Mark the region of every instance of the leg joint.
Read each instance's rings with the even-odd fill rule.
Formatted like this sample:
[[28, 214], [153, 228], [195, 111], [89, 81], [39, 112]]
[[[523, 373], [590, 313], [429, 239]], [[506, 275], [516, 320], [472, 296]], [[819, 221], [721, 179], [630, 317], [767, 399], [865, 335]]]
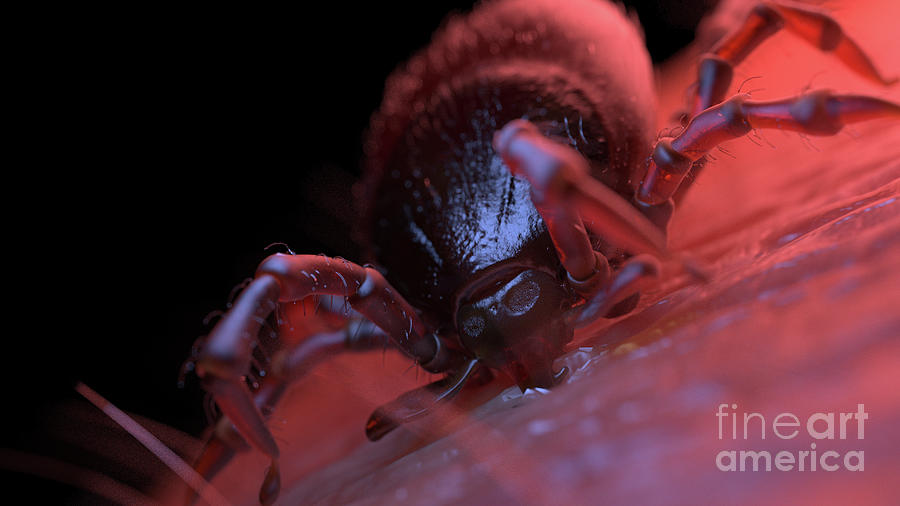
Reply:
[[743, 97], [739, 95], [733, 97], [721, 105], [720, 112], [725, 121], [725, 127], [729, 134], [736, 138], [743, 136], [751, 131], [752, 127], [747, 119], [747, 115], [743, 109]]
[[577, 294], [583, 297], [587, 297], [596, 293], [608, 282], [610, 275], [610, 268], [607, 260], [605, 256], [598, 252], [594, 251], [595, 264], [592, 273], [584, 279], [576, 279], [569, 273], [567, 273], [568, 279], [568, 283]]
[[669, 140], [663, 139], [658, 142], [655, 147], [651, 156], [656, 165], [664, 169], [667, 174], [673, 174], [682, 175], [688, 172], [693, 164], [693, 160], [675, 149]]
[[432, 353], [431, 359], [426, 361], [419, 358], [421, 368], [430, 373], [439, 373], [456, 369], [462, 365], [464, 357], [455, 350], [447, 347], [437, 333], [429, 333], [434, 346], [434, 352], [428, 351], [428, 353]]
[[784, 24], [784, 18], [776, 9], [766, 3], [758, 3], [751, 11], [751, 16], [757, 16], [765, 25], [773, 27], [770, 29], [773, 33], [782, 28]]
[[698, 86], [697, 97], [700, 102], [695, 108], [694, 114], [698, 113], [719, 102], [724, 97], [733, 78], [734, 70], [732, 63], [714, 54], [706, 54], [700, 62], [698, 70]]
[[824, 90], [820, 90], [805, 95], [790, 105], [789, 114], [804, 128], [803, 132], [815, 135], [833, 135], [837, 133], [844, 127], [840, 118], [831, 93]]

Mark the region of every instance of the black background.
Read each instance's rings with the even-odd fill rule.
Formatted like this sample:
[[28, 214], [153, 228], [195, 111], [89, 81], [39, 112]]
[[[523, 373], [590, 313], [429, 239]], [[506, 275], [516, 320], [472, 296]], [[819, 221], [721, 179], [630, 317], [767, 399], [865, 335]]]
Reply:
[[[29, 316], [19, 316], [29, 331], [10, 335], [8, 382], [12, 444], [25, 450], [42, 436], [38, 422], [65, 399], [74, 398], [73, 383], [82, 380], [121, 408], [198, 435], [206, 424], [202, 393], [192, 377], [184, 390], [176, 387], [179, 369], [195, 338], [209, 331], [202, 321], [206, 313], [223, 307], [232, 288], [251, 274], [270, 243], [283, 240], [295, 251], [357, 257], [348, 232], [354, 218], [349, 185], [360, 173], [361, 140], [370, 115], [379, 105], [386, 76], [427, 41], [449, 11], [470, 9], [472, 1], [342, 4], [295, 10], [229, 10], [221, 5], [207, 8], [57, 13], [60, 30], [47, 29], [51, 40], [32, 61], [35, 109], [22, 130], [34, 140], [31, 164], [24, 167], [38, 191], [34, 202], [44, 213], [21, 242], [23, 255], [14, 269], [28, 281]], [[693, 27], [705, 9], [674, 2], [635, 2], [654, 60], [663, 59], [692, 39]]]

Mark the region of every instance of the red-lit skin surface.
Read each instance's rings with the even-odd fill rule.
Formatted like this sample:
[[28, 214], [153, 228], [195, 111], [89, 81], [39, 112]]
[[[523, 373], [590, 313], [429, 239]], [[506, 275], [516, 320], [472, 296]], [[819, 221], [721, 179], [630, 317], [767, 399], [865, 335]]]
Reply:
[[[681, 281], [669, 279], [648, 295], [634, 316], [608, 327], [601, 325], [579, 336], [578, 343], [594, 346], [595, 361], [545, 398], [504, 402], [496, 396], [500, 382], [469, 393], [452, 413], [441, 413], [390, 436], [379, 444], [355, 449], [362, 440], [358, 423], [375, 407], [416, 383], [379, 385], [395, 356], [341, 357], [318, 368], [285, 397], [270, 423], [277, 436], [290, 442], [282, 460], [286, 504], [326, 498], [330, 501], [490, 502], [507, 499], [540, 503], [593, 500], [663, 502], [676, 497], [686, 503], [718, 499], [838, 502], [896, 497], [896, 486], [885, 479], [897, 470], [889, 449], [897, 440], [898, 400], [889, 387], [897, 381], [896, 316], [896, 261], [884, 253], [897, 241], [896, 181], [897, 126], [858, 126], [859, 138], [814, 139], [817, 153], [791, 135], [762, 133], [778, 150], [741, 140], [727, 145], [735, 161], [720, 153], [674, 218], [670, 242], [675, 249], [691, 251], [715, 266], [716, 278], [709, 285], [683, 287]], [[850, 411], [859, 401], [881, 416], [867, 430], [871, 438], [859, 443], [875, 457], [865, 474], [838, 473], [840, 481], [825, 474], [771, 476], [770, 487], [761, 492], [753, 474], [724, 475], [714, 469], [713, 457], [723, 443], [716, 439], [714, 409], [721, 402], [735, 402], [748, 411], [777, 412]], [[763, 75], [752, 87], [766, 87], [753, 98], [775, 98], [795, 93], [818, 68], [835, 68], [834, 62], [803, 47], [803, 65], [785, 60], [778, 45], [796, 42], [785, 36], [768, 43], [741, 68], [732, 88], [740, 84], [742, 72]], [[255, 499], [257, 480], [235, 476], [260, 476], [267, 463], [259, 455], [241, 455], [215, 482], [229, 497]], [[840, 22], [859, 37], [877, 61], [890, 61], [887, 38], [878, 42], [876, 18], [885, 14], [874, 6], [841, 12]], [[678, 105], [692, 74], [684, 70], [695, 54], [673, 63], [658, 81], [679, 98], [662, 103]], [[816, 85], [898, 98], [836, 69], [831, 76], [816, 77]], [[335, 404], [321, 399], [349, 396], [360, 401]], [[846, 378], [820, 369], [826, 365], [846, 373]], [[853, 227], [853, 241], [846, 238], [846, 226]]]

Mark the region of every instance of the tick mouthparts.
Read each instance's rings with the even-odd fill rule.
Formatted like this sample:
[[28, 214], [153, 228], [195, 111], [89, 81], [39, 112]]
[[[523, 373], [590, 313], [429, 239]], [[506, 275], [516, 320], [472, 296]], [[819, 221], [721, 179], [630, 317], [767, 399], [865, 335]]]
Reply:
[[[523, 394], [528, 388], [551, 388], [559, 384], [569, 374], [569, 368], [565, 366], [558, 371], [553, 372], [551, 368], [547, 368], [537, 374], [527, 374], [524, 376], [515, 376], [517, 384]], [[521, 365], [517, 369], [521, 370]]]

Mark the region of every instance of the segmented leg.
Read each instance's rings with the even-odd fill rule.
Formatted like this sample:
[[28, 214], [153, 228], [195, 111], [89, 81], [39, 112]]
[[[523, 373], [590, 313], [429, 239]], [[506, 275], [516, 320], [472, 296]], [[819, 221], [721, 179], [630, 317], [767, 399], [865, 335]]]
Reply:
[[774, 101], [747, 101], [745, 95], [738, 95], [697, 115], [676, 138], [660, 140], [655, 147], [649, 162], [647, 175], [643, 179], [635, 196], [636, 200], [649, 206], [665, 202], [674, 194], [696, 160], [721, 143], [745, 135], [754, 129], [771, 128], [796, 131], [811, 135], [833, 135], [840, 131], [845, 124], [879, 118], [894, 117], [900, 118], [900, 105], [882, 99], [858, 95], [838, 95], [825, 90], [819, 90], [802, 95]]
[[606, 259], [592, 249], [585, 227], [585, 222], [595, 232], [611, 243], [632, 253], [647, 253], [663, 259], [671, 257], [666, 247], [665, 234], [625, 199], [592, 177], [582, 156], [570, 147], [559, 144], [543, 136], [533, 124], [524, 120], [513, 120], [494, 135], [494, 148], [514, 174], [524, 176], [532, 185], [532, 200], [544, 220], [562, 263], [577, 287], [587, 295], [604, 283], [609, 275]]
[[862, 49], [846, 35], [838, 23], [826, 12], [811, 6], [784, 2], [763, 2], [756, 6], [750, 13], [744, 23], [725, 36], [701, 61], [698, 71], [698, 86], [692, 109], [692, 116], [720, 102], [724, 99], [733, 78], [734, 68], [764, 41], [777, 32], [783, 29], [801, 38], [822, 51], [832, 53], [846, 66], [860, 75], [875, 82], [886, 85], [896, 82], [896, 78], [890, 79], [883, 77]]
[[479, 365], [477, 360], [473, 359], [442, 379], [406, 393], [391, 402], [376, 409], [372, 414], [366, 424], [366, 434], [369, 440], [376, 441], [401, 425], [425, 416], [439, 404], [453, 399], [462, 389], [465, 384], [482, 369]]
[[382, 330], [367, 320], [353, 319], [344, 328], [336, 332], [322, 333], [311, 336], [292, 348], [276, 355], [273, 361], [273, 373], [278, 377], [290, 382], [297, 381], [322, 361], [339, 353], [350, 351], [365, 351], [383, 349], [389, 343], [388, 338]]
[[[439, 369], [448, 371], [447, 376], [424, 387], [405, 393], [397, 399], [377, 409], [370, 417], [366, 425], [366, 435], [371, 441], [376, 441], [400, 425], [424, 416], [441, 403], [452, 400], [472, 377], [478, 375], [477, 360], [462, 361], [461, 357], [451, 357], [452, 351], [446, 350], [441, 339], [437, 339], [435, 357], [447, 357]], [[349, 326], [342, 333], [322, 334], [308, 340], [309, 345], [304, 346], [305, 342], [289, 352], [274, 364], [275, 373], [281, 377], [293, 382], [310, 370], [312, 366], [339, 351], [363, 351], [382, 347], [386, 336], [369, 322], [360, 322], [359, 326]]]
[[612, 314], [617, 313], [616, 306], [626, 301], [637, 303], [635, 295], [645, 288], [658, 282], [660, 274], [660, 266], [658, 261], [650, 255], [638, 255], [627, 260], [616, 272], [611, 281], [584, 304], [576, 308], [569, 315], [575, 327], [583, 327], [602, 317], [608, 317]]
[[424, 327], [411, 306], [374, 269], [361, 267], [348, 261], [321, 256], [276, 254], [269, 257], [260, 264], [253, 282], [243, 291], [231, 310], [216, 326], [208, 338], [197, 362], [197, 370], [216, 402], [238, 431], [252, 446], [270, 457], [272, 463], [260, 494], [260, 502], [267, 503], [276, 498], [279, 482], [277, 462], [279, 453], [278, 448], [266, 426], [265, 421], [242, 378], [250, 368], [252, 349], [261, 326], [278, 303], [300, 300], [311, 294], [344, 296], [352, 308], [370, 320], [387, 334], [398, 347], [427, 369], [435, 372], [446, 369], [451, 361], [452, 352], [440, 346], [440, 340], [434, 335], [424, 335]]
[[[354, 319], [347, 322], [346, 327], [334, 332], [327, 332], [311, 335], [292, 348], [278, 353], [274, 358], [270, 372], [261, 382], [260, 389], [253, 395], [253, 402], [264, 418], [268, 417], [289, 386], [326, 359], [343, 352], [382, 349], [388, 342], [388, 337], [377, 327], [367, 320]], [[236, 452], [248, 450], [249, 446], [228, 417], [222, 417], [216, 425], [206, 445], [194, 465], [195, 469], [209, 481], [232, 459]], [[195, 494], [189, 490], [188, 504], [194, 503]]]

